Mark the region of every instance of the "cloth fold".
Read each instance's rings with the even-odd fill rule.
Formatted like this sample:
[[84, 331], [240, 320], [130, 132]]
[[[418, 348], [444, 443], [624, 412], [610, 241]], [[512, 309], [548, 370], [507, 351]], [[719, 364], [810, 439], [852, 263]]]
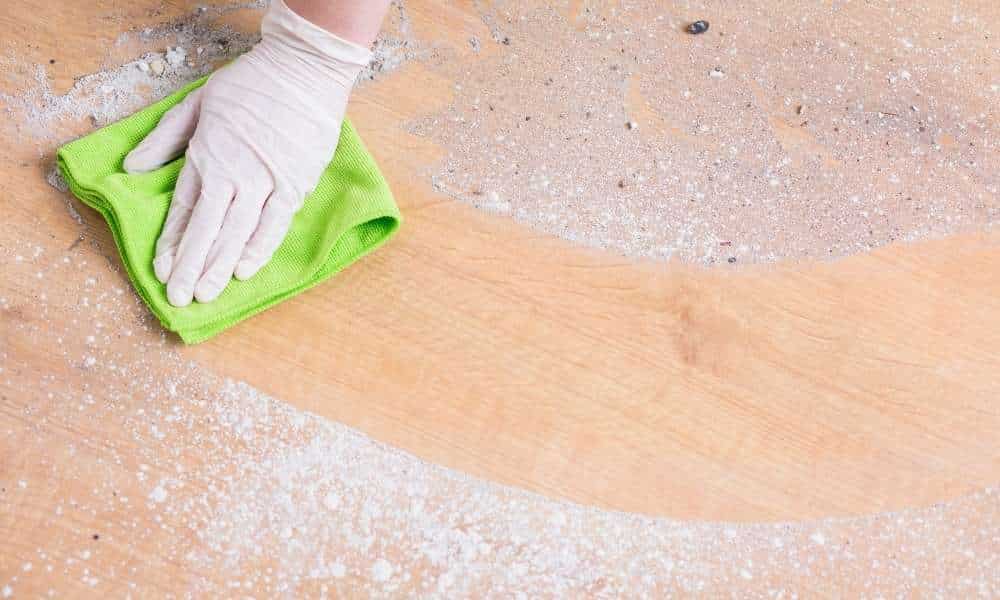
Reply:
[[201, 79], [128, 117], [59, 148], [56, 162], [73, 195], [102, 214], [110, 228], [122, 260], [134, 288], [166, 329], [176, 332], [186, 344], [199, 343], [248, 318], [327, 279], [387, 241], [398, 228], [402, 217], [383, 176], [350, 123], [345, 119], [334, 158], [292, 222], [287, 236], [269, 263], [247, 281], [232, 280], [216, 301], [204, 304], [196, 303], [180, 308], [168, 304], [165, 286], [156, 279], [152, 264], [156, 242], [165, 219], [183, 157], [151, 173], [129, 174], [122, 169], [123, 159], [156, 125], [161, 115], [206, 81]]

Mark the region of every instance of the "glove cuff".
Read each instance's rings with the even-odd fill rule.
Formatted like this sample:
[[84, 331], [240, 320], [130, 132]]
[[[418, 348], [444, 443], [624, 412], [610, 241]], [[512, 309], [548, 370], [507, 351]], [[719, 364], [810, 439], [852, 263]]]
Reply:
[[354, 76], [370, 62], [372, 54], [370, 50], [342, 38], [318, 26], [291, 10], [283, 0], [273, 0], [262, 22], [262, 36], [264, 40], [273, 39], [278, 40], [284, 45], [312, 62], [318, 61], [324, 64], [334, 60], [339, 68], [354, 67]]

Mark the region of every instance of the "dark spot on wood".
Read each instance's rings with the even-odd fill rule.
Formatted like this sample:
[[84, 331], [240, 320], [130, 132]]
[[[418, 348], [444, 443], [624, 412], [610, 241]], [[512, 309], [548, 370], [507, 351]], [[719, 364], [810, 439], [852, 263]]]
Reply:
[[709, 29], [709, 23], [704, 20], [699, 20], [689, 24], [685, 29], [687, 33], [695, 35], [701, 34], [705, 32]]

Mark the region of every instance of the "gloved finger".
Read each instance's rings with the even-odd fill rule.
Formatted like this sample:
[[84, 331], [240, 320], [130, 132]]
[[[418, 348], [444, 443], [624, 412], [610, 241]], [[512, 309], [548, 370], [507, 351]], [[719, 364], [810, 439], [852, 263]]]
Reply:
[[146, 136], [144, 140], [125, 157], [123, 167], [127, 173], [143, 173], [159, 168], [182, 154], [196, 128], [200, 112], [200, 103], [203, 87], [192, 92], [182, 101], [164, 114], [155, 128]]
[[199, 195], [201, 186], [199, 174], [192, 161], [187, 161], [179, 174], [167, 216], [156, 243], [155, 256], [153, 263], [155, 273], [158, 280], [163, 283], [167, 283], [171, 274], [174, 258], [182, 236], [188, 224], [192, 210]]
[[235, 273], [236, 278], [243, 280], [250, 278], [260, 270], [271, 258], [284, 239], [293, 217], [302, 203], [275, 192], [270, 197], [265, 205], [258, 225], [236, 266]]
[[228, 183], [203, 181], [202, 188], [176, 252], [173, 268], [167, 284], [167, 296], [170, 303], [175, 306], [186, 306], [192, 301], [195, 284], [203, 272], [209, 251], [217, 238], [225, 217], [233, 199], [234, 187]]
[[231, 280], [238, 262], [247, 243], [258, 224], [268, 194], [259, 190], [238, 191], [236, 198], [229, 209], [218, 236], [209, 253], [204, 272], [195, 287], [194, 295], [198, 302], [209, 302], [217, 298]]

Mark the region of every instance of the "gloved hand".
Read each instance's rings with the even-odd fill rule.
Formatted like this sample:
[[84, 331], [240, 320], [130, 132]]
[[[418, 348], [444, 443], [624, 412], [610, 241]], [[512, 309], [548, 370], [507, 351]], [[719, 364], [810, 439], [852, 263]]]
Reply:
[[169, 303], [184, 307], [194, 298], [203, 303], [217, 298], [233, 276], [245, 280], [259, 271], [283, 241], [292, 219], [334, 155], [348, 98], [358, 73], [370, 61], [370, 51], [327, 32], [294, 13], [280, 0], [274, 0], [262, 23], [262, 40], [250, 51], [211, 76], [205, 84], [164, 115], [155, 129], [125, 158], [124, 169], [131, 173], [152, 171], [180, 155], [186, 146], [186, 161], [180, 173], [165, 223], [156, 245], [154, 268], [157, 278], [166, 285]]

